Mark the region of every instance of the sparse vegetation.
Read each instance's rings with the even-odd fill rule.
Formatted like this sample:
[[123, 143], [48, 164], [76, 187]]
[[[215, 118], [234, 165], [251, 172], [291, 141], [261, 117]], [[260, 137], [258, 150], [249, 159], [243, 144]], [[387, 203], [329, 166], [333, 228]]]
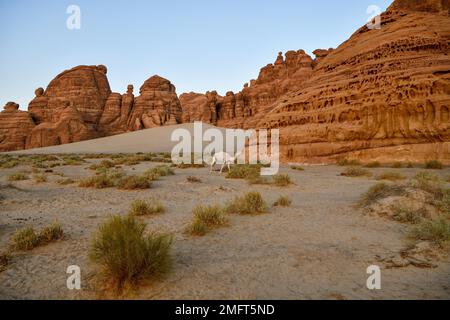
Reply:
[[120, 179], [117, 184], [118, 189], [125, 190], [148, 189], [151, 187], [151, 181], [145, 177], [133, 176], [127, 176]]
[[403, 168], [404, 164], [403, 166], [403, 163], [399, 162], [394, 162], [391, 167], [393, 168], [400, 169], [398, 168]]
[[93, 239], [89, 254], [90, 259], [101, 267], [101, 274], [107, 282], [107, 287], [113, 289], [115, 293], [122, 294], [126, 289], [133, 288], [141, 279], [158, 277], [163, 275], [169, 271], [171, 267], [171, 262], [170, 251], [172, 240], [172, 236], [164, 235], [151, 234], [147, 236], [144, 234], [146, 225], [130, 215], [125, 217], [113, 216], [100, 226], [99, 230]]
[[450, 223], [442, 218], [435, 220], [428, 220], [424, 221], [418, 226], [411, 231], [411, 235], [414, 239], [424, 241], [430, 241], [437, 245], [442, 246], [450, 242]]
[[352, 177], [358, 177], [367, 176], [371, 176], [371, 172], [365, 169], [357, 167], [350, 167], [345, 170], [345, 171], [341, 173], [341, 176]]
[[24, 251], [28, 251], [33, 249], [36, 247], [48, 244], [54, 241], [60, 240], [63, 236], [63, 231], [62, 227], [58, 224], [54, 224], [43, 229], [40, 233], [36, 233], [36, 231], [31, 227], [27, 227], [17, 231], [12, 237], [12, 242], [11, 247], [13, 250]]
[[226, 178], [231, 179], [245, 179], [249, 180], [254, 179], [260, 176], [261, 165], [253, 165], [245, 164], [243, 165], [236, 165], [232, 166], [230, 171], [227, 173]]
[[116, 167], [115, 166], [115, 165], [112, 161], [108, 160], [102, 160], [100, 163], [91, 165], [89, 168], [89, 169], [94, 170], [108, 169]]
[[116, 178], [115, 180], [112, 176], [105, 174], [94, 176], [81, 180], [79, 184], [80, 187], [89, 188], [94, 188], [99, 189], [110, 188], [114, 187], [116, 183]]
[[228, 220], [226, 216], [223, 208], [218, 205], [208, 206], [200, 206], [202, 205], [196, 207], [193, 211], [193, 220], [191, 224], [186, 228], [186, 232], [191, 235], [202, 236], [204, 235], [211, 229], [223, 226], [227, 224]]
[[79, 156], [75, 155], [71, 155], [69, 156], [65, 156], [61, 159], [63, 159], [63, 161], [62, 165], [67, 166], [74, 166], [81, 165], [86, 162], [85, 161], [85, 160]]
[[158, 201], [154, 200], [152, 202], [148, 202], [141, 200], [136, 200], [132, 202], [131, 207], [129, 214], [135, 216], [139, 216], [152, 215], [164, 213], [166, 210], [164, 206]]
[[396, 204], [397, 205], [392, 206], [393, 214], [392, 218], [396, 221], [404, 223], [417, 224], [421, 222], [423, 218], [427, 217], [428, 214], [425, 208], [421, 208], [416, 210], [414, 210], [405, 206]]
[[244, 214], [242, 215], [249, 214], [258, 214], [263, 213], [267, 211], [267, 205], [259, 192], [250, 192], [241, 197], [237, 197], [227, 205], [226, 210], [229, 213]]
[[293, 183], [292, 182], [290, 176], [287, 174], [278, 174], [273, 176], [273, 184], [277, 186], [284, 187], [289, 185]]
[[20, 172], [18, 173], [14, 173], [8, 176], [8, 181], [12, 182], [17, 181], [21, 181], [30, 179], [29, 178], [29, 177], [26, 173]]
[[363, 207], [370, 205], [376, 201], [389, 196], [402, 195], [405, 191], [405, 186], [397, 185], [392, 185], [384, 183], [378, 183], [369, 189], [366, 193], [362, 195], [359, 205]]
[[376, 177], [377, 180], [382, 180], [397, 181], [406, 179], [406, 177], [401, 174], [397, 172], [386, 172], [381, 174]]
[[438, 170], [443, 169], [443, 165], [440, 161], [436, 160], [432, 160], [430, 161], [426, 161], [424, 165], [425, 169], [434, 169]]
[[302, 171], [306, 170], [302, 167], [297, 165], [292, 165], [290, 168], [293, 170]]
[[276, 206], [287, 207], [291, 206], [292, 202], [292, 200], [288, 197], [284, 196], [280, 196], [274, 203], [273, 206]]
[[149, 181], [158, 180], [160, 177], [173, 175], [175, 174], [173, 170], [170, 166], [166, 165], [161, 165], [163, 166], [158, 166], [150, 169], [148, 170], [144, 173], [144, 178], [145, 176]]

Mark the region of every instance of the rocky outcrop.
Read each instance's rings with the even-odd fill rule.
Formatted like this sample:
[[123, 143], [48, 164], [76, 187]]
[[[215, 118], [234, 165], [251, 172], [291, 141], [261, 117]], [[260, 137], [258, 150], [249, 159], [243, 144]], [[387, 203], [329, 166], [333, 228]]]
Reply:
[[133, 92], [133, 86], [129, 84], [126, 94], [112, 93], [106, 76], [107, 70], [105, 66], [81, 66], [65, 71], [52, 80], [46, 90], [39, 88], [35, 91], [35, 98], [29, 103], [28, 112], [20, 111], [15, 103], [8, 103], [0, 117], [0, 151], [8, 151], [49, 146], [74, 142], [136, 130], [169, 124], [182, 123], [181, 106], [175, 91], [175, 87], [167, 80], [157, 76], [152, 77], [145, 82], [141, 88], [139, 97], [135, 98]]
[[218, 95], [216, 91], [207, 92], [205, 95], [194, 93], [185, 94], [180, 97], [181, 104], [183, 109], [183, 120], [191, 122], [194, 121], [202, 121], [225, 127], [246, 128], [254, 127], [261, 118], [274, 107], [274, 104], [285, 94], [300, 87], [303, 82], [311, 76], [313, 69], [314, 60], [302, 50], [297, 51], [289, 51], [284, 55], [280, 52], [275, 62], [262, 68], [257, 79], [250, 81], [250, 85], [245, 84], [242, 90], [237, 93], [229, 92], [223, 97]]
[[19, 105], [13, 102], [9, 102], [4, 106], [4, 110], [0, 114], [0, 145], [2, 151], [12, 151], [24, 149], [26, 146], [26, 141], [35, 125], [34, 121], [28, 112], [20, 111], [19, 109]]
[[449, 1], [407, 1], [395, 2], [381, 18], [381, 30], [373, 30], [363, 27], [337, 49], [329, 53], [318, 62], [313, 74], [300, 88], [268, 114], [259, 122], [258, 127], [271, 128], [280, 128], [282, 154], [285, 161], [315, 161], [326, 162], [341, 157], [352, 157], [364, 160], [397, 161], [421, 161], [434, 158], [449, 162], [450, 120], [450, 20], [448, 15]]
[[182, 109], [174, 86], [170, 81], [158, 76], [153, 76], [144, 82], [140, 89], [140, 95], [135, 98], [133, 107], [128, 122], [127, 126], [131, 131], [150, 128], [165, 125], [171, 125], [181, 123], [182, 115]]

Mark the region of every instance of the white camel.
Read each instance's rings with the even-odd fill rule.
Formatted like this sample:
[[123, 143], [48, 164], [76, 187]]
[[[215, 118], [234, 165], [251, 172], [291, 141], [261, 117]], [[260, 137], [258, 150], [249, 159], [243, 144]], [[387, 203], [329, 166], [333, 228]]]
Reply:
[[225, 166], [226, 164], [227, 166], [229, 171], [231, 170], [230, 165], [234, 164], [235, 160], [238, 158], [241, 153], [237, 153], [234, 157], [229, 154], [225, 152], [218, 152], [217, 154], [216, 152], [212, 158], [210, 173], [211, 174], [215, 165], [217, 164], [221, 164], [220, 174], [222, 173]]

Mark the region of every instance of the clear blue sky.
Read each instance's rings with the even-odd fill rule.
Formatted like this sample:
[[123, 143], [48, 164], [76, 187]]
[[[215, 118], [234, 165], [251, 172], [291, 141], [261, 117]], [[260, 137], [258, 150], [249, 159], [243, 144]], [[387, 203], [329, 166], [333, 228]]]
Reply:
[[[191, 91], [202, 92], [215, 89], [222, 94], [229, 90], [239, 91], [244, 83], [257, 76], [260, 68], [274, 61], [279, 51], [303, 49], [309, 53], [318, 48], [335, 47], [347, 39], [358, 28], [364, 24], [369, 16], [366, 12], [369, 5], [377, 5], [384, 11], [393, 0], [239, 0], [174, 0], [170, 1], [134, 0], [0, 0], [0, 108], [8, 101], [16, 101], [25, 111], [37, 87], [46, 87], [51, 79], [64, 70], [81, 64], [92, 65], [105, 64], [108, 68], [108, 77], [113, 91], [124, 93], [128, 83], [135, 85], [135, 95], [143, 82], [152, 75], [158, 74], [170, 80], [177, 88], [177, 94]], [[66, 26], [67, 15], [66, 10], [73, 3], [81, 8], [81, 29], [69, 31]]]

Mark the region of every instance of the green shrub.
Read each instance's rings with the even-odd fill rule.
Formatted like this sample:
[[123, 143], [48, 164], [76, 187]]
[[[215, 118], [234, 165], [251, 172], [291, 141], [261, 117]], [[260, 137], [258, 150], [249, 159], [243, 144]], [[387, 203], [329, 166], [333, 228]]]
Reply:
[[424, 221], [417, 227], [412, 230], [411, 234], [414, 239], [424, 241], [430, 241], [438, 245], [444, 245], [450, 241], [450, 223], [442, 218], [437, 220], [433, 220], [429, 221], [429, 220]]
[[263, 213], [267, 211], [267, 207], [266, 203], [259, 192], [250, 192], [241, 197], [237, 197], [231, 202], [227, 206], [226, 210], [228, 213], [247, 214], [256, 214]]
[[120, 293], [127, 287], [136, 285], [138, 281], [144, 278], [151, 278], [163, 275], [170, 270], [171, 265], [170, 250], [172, 239], [169, 235], [161, 235], [151, 234], [147, 236], [144, 233], [146, 225], [138, 221], [132, 216], [123, 217], [117, 216], [113, 216], [100, 226], [99, 230], [93, 239], [89, 253], [90, 259], [101, 267], [103, 277], [109, 281], [109, 285]]
[[145, 189], [149, 189], [151, 186], [151, 181], [149, 181], [146, 177], [132, 176], [127, 176], [125, 177], [124, 177], [118, 181], [117, 187], [122, 190], [128, 190]]
[[273, 206], [278, 206], [287, 207], [291, 206], [292, 202], [292, 200], [288, 197], [284, 196], [281, 196], [274, 202]]
[[425, 169], [436, 169], [438, 170], [443, 169], [443, 165], [440, 161], [436, 160], [433, 160], [425, 162], [425, 166], [424, 164]]
[[367, 170], [362, 168], [356, 167], [350, 167], [345, 170], [345, 171], [341, 173], [341, 176], [352, 177], [356, 177], [369, 176], [371, 175], [370, 171]]
[[15, 173], [8, 176], [8, 181], [20, 181], [27, 180], [30, 178], [24, 173]]
[[129, 214], [131, 215], [138, 216], [151, 215], [164, 213], [166, 210], [165, 208], [160, 202], [156, 201], [148, 202], [141, 200], [136, 200], [132, 202], [131, 207]]

